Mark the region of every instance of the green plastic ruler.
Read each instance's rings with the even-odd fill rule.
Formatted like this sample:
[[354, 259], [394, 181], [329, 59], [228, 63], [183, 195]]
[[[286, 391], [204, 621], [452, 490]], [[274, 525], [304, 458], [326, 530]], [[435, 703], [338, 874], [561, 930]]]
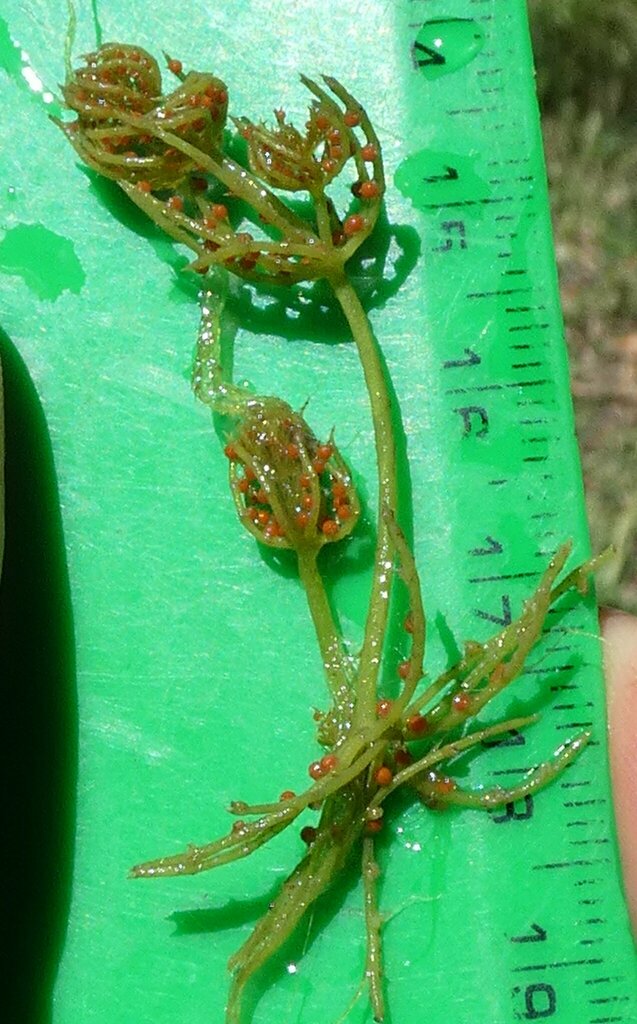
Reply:
[[[36, 875], [57, 944], [31, 942], [32, 1002], [19, 1024], [221, 1024], [227, 984], [225, 963], [303, 850], [293, 834], [219, 873], [155, 884], [127, 881], [128, 865], [225, 832], [230, 799], [261, 799], [301, 785], [314, 748], [311, 709], [323, 701], [324, 685], [300, 588], [289, 570], [260, 555], [233, 519], [224, 463], [207, 414], [189, 395], [189, 366], [198, 317], [195, 286], [178, 270], [185, 260], [111, 189], [82, 173], [63, 137], [45, 117], [63, 73], [64, 15], [56, 3], [5, 8], [0, 26], [3, 164], [0, 191], [0, 293], [10, 389], [18, 371], [14, 346], [26, 364], [46, 416], [56, 468], [74, 626], [75, 674], [41, 671], [41, 689], [57, 694], [56, 749], [72, 750], [78, 733], [77, 776], [52, 773], [64, 782]], [[259, 118], [280, 105], [302, 120], [306, 100], [296, 72], [335, 74], [366, 102], [383, 143], [389, 175], [386, 285], [371, 315], [399, 397], [411, 466], [402, 494], [413, 506], [413, 531], [430, 625], [429, 668], [440, 668], [465, 639], [484, 639], [517, 612], [556, 545], [571, 536], [579, 559], [588, 553], [525, 9], [518, 0], [376, 0], [336, 6], [311, 0], [213, 4], [193, 0], [183, 13], [167, 0], [111, 3], [79, 6], [77, 53], [92, 48], [97, 35], [168, 51], [229, 81], [233, 111]], [[393, 1022], [605, 1024], [636, 1019], [637, 996], [634, 952], [621, 890], [606, 763], [603, 694], [593, 598], [551, 617], [545, 640], [498, 715], [542, 708], [541, 724], [483, 752], [465, 767], [470, 783], [510, 783], [581, 728], [593, 728], [595, 740], [568, 772], [543, 793], [495, 813], [432, 813], [406, 804], [392, 820], [381, 850], [388, 1000]], [[336, 423], [339, 442], [375, 502], [372, 433], [355, 353], [325, 314], [309, 319], [302, 304], [249, 310], [237, 335], [236, 373], [300, 406], [309, 396], [311, 424], [322, 436]], [[253, 987], [253, 1024], [330, 1024], [345, 1012], [359, 984], [364, 952], [360, 888], [354, 871]], [[333, 597], [351, 642], [360, 640], [364, 621], [370, 537], [363, 530], [330, 569]], [[45, 579], [38, 593], [53, 617], [66, 598]], [[351, 1009], [351, 1024], [369, 1024], [365, 997]], [[7, 447], [15, 443], [15, 421], [7, 416]], [[29, 500], [14, 485], [13, 508]]]

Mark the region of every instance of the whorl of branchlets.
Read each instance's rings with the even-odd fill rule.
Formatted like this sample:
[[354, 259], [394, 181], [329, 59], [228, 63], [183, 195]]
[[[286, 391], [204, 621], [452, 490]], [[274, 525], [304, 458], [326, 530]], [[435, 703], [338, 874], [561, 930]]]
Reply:
[[219, 147], [227, 113], [227, 93], [223, 81], [210, 74], [191, 71], [173, 92], [162, 96], [161, 74], [156, 60], [142, 48], [110, 43], [85, 56], [83, 65], [75, 69], [62, 90], [67, 106], [78, 115], [75, 122], [58, 122], [80, 156], [92, 169], [109, 178], [134, 184], [144, 180], [154, 190], [177, 188], [197, 167], [196, 160], [157, 136], [156, 128], [172, 133], [205, 155]]

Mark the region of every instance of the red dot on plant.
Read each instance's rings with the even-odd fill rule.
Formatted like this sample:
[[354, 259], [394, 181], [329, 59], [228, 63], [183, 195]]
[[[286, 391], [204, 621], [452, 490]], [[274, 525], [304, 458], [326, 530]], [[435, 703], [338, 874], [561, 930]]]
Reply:
[[382, 830], [383, 824], [382, 819], [372, 819], [367, 821], [365, 825], [365, 830], [368, 834], [372, 835], [377, 834]]
[[379, 767], [375, 774], [375, 780], [378, 785], [384, 787], [389, 786], [393, 780], [393, 773], [389, 767], [382, 765], [384, 766]]
[[428, 731], [429, 725], [426, 717], [417, 714], [409, 717], [405, 722], [408, 731], [414, 735], [421, 735]]
[[280, 794], [279, 801], [287, 801], [295, 798], [296, 795], [294, 791], [290, 790], [285, 790]]
[[321, 762], [317, 760], [310, 763], [308, 767], [308, 773], [312, 779], [316, 781], [322, 778], [324, 773]]
[[345, 123], [348, 127], [356, 127], [360, 122], [360, 116], [358, 112], [353, 110], [350, 110], [345, 112], [343, 119]]
[[319, 444], [317, 448], [317, 455], [320, 460], [325, 461], [329, 459], [333, 452], [333, 446], [328, 443], [323, 444]]
[[224, 453], [226, 457], [232, 461], [236, 461], [238, 459], [238, 455], [236, 450], [232, 444], [227, 444], [224, 448]]
[[385, 699], [379, 699], [376, 704], [376, 713], [378, 717], [383, 718], [388, 716], [391, 710], [392, 705], [392, 701]]
[[397, 670], [398, 674], [401, 679], [406, 679], [409, 674], [411, 668], [411, 664], [410, 660], [405, 660], [398, 664]]
[[183, 65], [181, 61], [177, 59], [170, 59], [167, 65], [168, 69], [174, 74], [177, 75], [181, 74], [183, 69]]
[[336, 535], [339, 531], [339, 524], [335, 520], [329, 519], [325, 519], [321, 525], [321, 529], [324, 535], [328, 537]]
[[223, 204], [213, 204], [211, 207], [211, 213], [213, 217], [217, 220], [228, 220], [228, 212], [227, 207]]
[[334, 754], [327, 754], [322, 757], [319, 763], [324, 774], [334, 771], [338, 763], [338, 757]]
[[312, 826], [307, 825], [303, 827], [300, 832], [300, 839], [308, 845], [312, 844], [315, 840], [317, 836], [317, 829]]
[[352, 214], [346, 218], [343, 224], [343, 230], [346, 236], [352, 236], [358, 233], [364, 229], [366, 223], [364, 218], [359, 214]]
[[466, 693], [459, 693], [454, 696], [452, 700], [453, 707], [456, 711], [463, 712], [467, 710], [471, 705], [471, 697]]
[[363, 182], [360, 187], [359, 192], [360, 197], [364, 199], [372, 199], [377, 198], [380, 194], [380, 187], [377, 182], [372, 180]]
[[378, 155], [378, 151], [376, 146], [370, 143], [365, 145], [361, 149], [361, 155], [364, 160], [370, 162], [376, 159]]
[[457, 787], [456, 783], [448, 777], [443, 777], [438, 779], [433, 783], [433, 787], [436, 793], [443, 795], [447, 794], [455, 790]]
[[142, 180], [137, 183], [138, 190], [144, 193], [151, 193], [152, 189], [151, 183], [147, 180]]

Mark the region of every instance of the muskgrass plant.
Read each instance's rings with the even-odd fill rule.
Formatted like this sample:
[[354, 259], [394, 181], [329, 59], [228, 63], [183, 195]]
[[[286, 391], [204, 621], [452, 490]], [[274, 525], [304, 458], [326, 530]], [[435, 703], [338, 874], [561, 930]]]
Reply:
[[[300, 830], [307, 848], [252, 933], [230, 961], [231, 981], [226, 1024], [239, 1024], [243, 991], [250, 978], [279, 948], [347, 864], [359, 859], [363, 888], [367, 949], [364, 974], [375, 1021], [385, 1019], [376, 842], [397, 793], [407, 790], [431, 811], [453, 806], [493, 809], [542, 788], [576, 757], [590, 739], [587, 731], [568, 741], [513, 788], [464, 788], [454, 776], [455, 759], [485, 741], [534, 724], [534, 714], [483, 726], [476, 716], [518, 677], [552, 607], [570, 587], [585, 593], [593, 562], [563, 574], [571, 545], [561, 545], [517, 618], [484, 644], [469, 640], [456, 664], [433, 680], [424, 671], [426, 620], [413, 553], [398, 523], [396, 445], [388, 378], [367, 315], [348, 273], [348, 261], [373, 232], [382, 208], [385, 184], [381, 144], [363, 105], [336, 78], [300, 79], [310, 95], [309, 119], [301, 129], [289, 123], [283, 110], [276, 111], [273, 127], [238, 116], [227, 129], [228, 92], [224, 83], [211, 74], [184, 70], [180, 61], [167, 56], [167, 65], [179, 84], [164, 95], [158, 63], [141, 48], [111, 42], [85, 57], [83, 65], [69, 73], [63, 95], [76, 120], [57, 122], [86, 165], [114, 181], [151, 220], [194, 254], [190, 267], [202, 277], [202, 319], [193, 376], [195, 394], [223, 418], [230, 487], [239, 520], [260, 545], [294, 551], [324, 665], [329, 704], [325, 713], [316, 713], [317, 749], [308, 752], [308, 785], [302, 793], [286, 791], [259, 804], [237, 799], [229, 808], [235, 822], [222, 838], [134, 866], [132, 878], [156, 878], [199, 873], [247, 857], [293, 824], [308, 807], [320, 809], [318, 824]], [[340, 631], [325, 590], [322, 548], [343, 542], [359, 523], [360, 503], [352, 474], [333, 437], [318, 439], [304, 417], [279, 396], [249, 394], [233, 382], [221, 342], [228, 275], [268, 288], [322, 280], [340, 306], [359, 355], [373, 422], [378, 483], [377, 534], [363, 643], [353, 656]], [[403, 626], [410, 646], [407, 657], [391, 666], [399, 681], [399, 694], [390, 700], [387, 673], [391, 596], [396, 584], [404, 589], [409, 609]], [[332, 187], [346, 177], [351, 187], [343, 209], [332, 196]], [[237, 158], [236, 136], [246, 145], [246, 162]], [[287, 200], [299, 192], [308, 199], [302, 207]]]

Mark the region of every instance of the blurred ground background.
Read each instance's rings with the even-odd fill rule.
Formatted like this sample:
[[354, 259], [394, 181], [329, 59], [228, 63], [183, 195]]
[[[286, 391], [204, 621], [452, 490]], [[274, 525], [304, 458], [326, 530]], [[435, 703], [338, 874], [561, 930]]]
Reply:
[[599, 576], [599, 600], [637, 613], [637, 0], [529, 0], [562, 298], [571, 362], [572, 384], [593, 546], [597, 552], [611, 542], [617, 547], [617, 559]]

